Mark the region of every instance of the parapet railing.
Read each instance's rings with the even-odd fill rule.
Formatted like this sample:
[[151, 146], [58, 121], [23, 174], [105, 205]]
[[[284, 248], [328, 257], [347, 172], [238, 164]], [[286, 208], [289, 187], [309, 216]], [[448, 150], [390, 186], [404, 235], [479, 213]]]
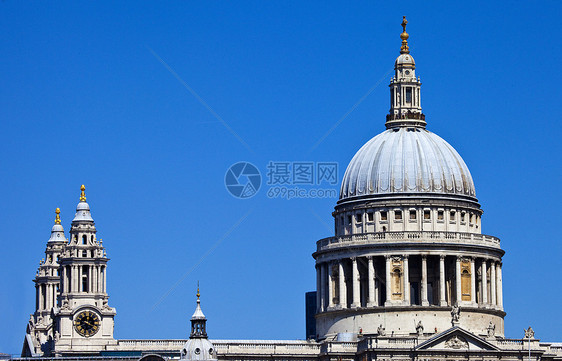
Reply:
[[289, 355], [293, 354], [306, 355], [315, 355], [319, 353], [320, 349], [320, 345], [313, 341], [313, 342], [297, 340], [293, 341], [273, 340], [211, 340], [218, 353], [223, 355], [234, 354], [284, 354]]
[[372, 232], [338, 236], [325, 238], [317, 241], [317, 251], [327, 250], [333, 248], [381, 243], [381, 244], [390, 242], [395, 243], [416, 243], [426, 241], [432, 243], [475, 244], [500, 248], [500, 238], [482, 234], [459, 232], [431, 231], [400, 231], [396, 232]]

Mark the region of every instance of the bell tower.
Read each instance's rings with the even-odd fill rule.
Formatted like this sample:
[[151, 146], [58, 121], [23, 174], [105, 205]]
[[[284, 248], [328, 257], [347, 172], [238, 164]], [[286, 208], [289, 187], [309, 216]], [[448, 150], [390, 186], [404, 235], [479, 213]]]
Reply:
[[96, 237], [97, 230], [90, 212], [90, 205], [86, 202], [85, 187], [82, 184], [80, 198], [70, 231], [70, 239], [64, 250], [60, 262], [60, 290], [59, 307], [55, 309], [56, 323], [58, 335], [55, 339], [55, 355], [94, 353], [93, 350], [116, 343], [113, 336], [115, 309], [108, 305], [108, 296], [106, 288], [107, 268], [108, 259], [101, 240]]
[[59, 292], [60, 280], [59, 267], [61, 255], [67, 241], [61, 224], [60, 213], [60, 208], [55, 209], [56, 216], [46, 248], [45, 253], [45, 258], [41, 260], [34, 280], [36, 291], [36, 304], [35, 311], [31, 316], [27, 328], [27, 334], [32, 338], [27, 341], [35, 354], [41, 354], [50, 355], [52, 350], [54, 340], [56, 336], [56, 331], [53, 326], [52, 310], [57, 304]]

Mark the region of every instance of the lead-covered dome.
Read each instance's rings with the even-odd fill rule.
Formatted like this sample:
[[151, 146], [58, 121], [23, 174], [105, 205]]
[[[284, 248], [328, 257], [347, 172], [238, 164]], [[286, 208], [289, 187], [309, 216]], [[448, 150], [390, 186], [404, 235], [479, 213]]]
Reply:
[[471, 198], [475, 201], [475, 187], [470, 173], [464, 161], [454, 148], [437, 135], [420, 127], [397, 127], [385, 131], [368, 141], [355, 155], [348, 166], [343, 178], [340, 194], [340, 201], [379, 195], [408, 194], [416, 193], [424, 195], [433, 194], [453, 195]]

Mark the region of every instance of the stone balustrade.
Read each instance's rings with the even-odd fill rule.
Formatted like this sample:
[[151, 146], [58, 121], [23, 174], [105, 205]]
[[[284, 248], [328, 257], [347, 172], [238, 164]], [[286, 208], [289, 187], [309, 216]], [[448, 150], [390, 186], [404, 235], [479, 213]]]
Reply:
[[322, 251], [342, 247], [369, 245], [379, 243], [415, 243], [427, 241], [433, 243], [437, 243], [448, 244], [452, 243], [457, 244], [471, 244], [500, 248], [500, 240], [495, 237], [481, 234], [457, 232], [425, 231], [400, 231], [398, 232], [380, 232], [364, 233], [331, 237], [325, 238], [317, 241], [317, 251]]

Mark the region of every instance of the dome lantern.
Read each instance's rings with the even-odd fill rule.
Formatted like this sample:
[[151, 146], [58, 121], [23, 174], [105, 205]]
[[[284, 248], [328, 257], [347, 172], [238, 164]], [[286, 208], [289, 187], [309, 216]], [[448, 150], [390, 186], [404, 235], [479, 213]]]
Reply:
[[400, 36], [402, 40], [400, 54], [395, 62], [395, 75], [389, 84], [391, 97], [390, 102], [390, 111], [386, 118], [386, 124], [387, 129], [403, 126], [426, 128], [425, 116], [422, 112], [421, 105], [421, 81], [415, 76], [415, 63], [414, 59], [410, 54], [408, 43], [409, 34], [406, 31], [407, 20], [404, 15], [402, 24], [403, 30]]

